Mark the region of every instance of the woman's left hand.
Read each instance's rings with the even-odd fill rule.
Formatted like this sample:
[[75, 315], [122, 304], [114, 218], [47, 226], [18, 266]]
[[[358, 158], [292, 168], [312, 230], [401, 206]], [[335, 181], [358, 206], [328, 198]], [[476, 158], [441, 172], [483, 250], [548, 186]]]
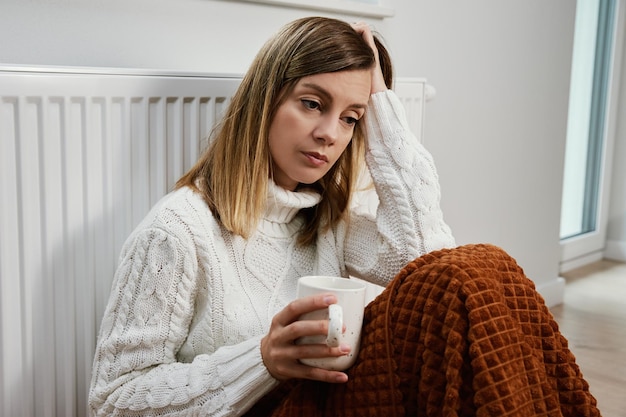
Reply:
[[387, 90], [379, 59], [379, 55], [370, 26], [364, 22], [359, 22], [351, 25], [356, 32], [360, 34], [373, 51], [375, 56], [376, 64], [372, 71], [371, 94]]

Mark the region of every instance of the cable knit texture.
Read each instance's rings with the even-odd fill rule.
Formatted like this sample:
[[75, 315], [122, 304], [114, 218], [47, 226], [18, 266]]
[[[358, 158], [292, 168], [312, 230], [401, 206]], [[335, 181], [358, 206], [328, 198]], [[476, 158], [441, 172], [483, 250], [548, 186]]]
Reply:
[[260, 340], [268, 330], [272, 317], [295, 298], [297, 277], [314, 274], [354, 276], [385, 285], [410, 261], [427, 252], [456, 245], [439, 207], [439, 184], [432, 158], [410, 132], [401, 103], [392, 91], [372, 95], [366, 120], [369, 138], [366, 159], [380, 202], [375, 216], [355, 214], [332, 230], [320, 234], [316, 244], [306, 247], [296, 246], [296, 239], [302, 223], [299, 211], [320, 202], [320, 196], [311, 192], [289, 192], [270, 183], [266, 213], [252, 237], [244, 239], [223, 229], [198, 194], [187, 188], [176, 190], [162, 199], [130, 236], [123, 247], [110, 298], [103, 318], [95, 355], [89, 401], [93, 414], [101, 416], [240, 416], [278, 384], [264, 367], [260, 352]]

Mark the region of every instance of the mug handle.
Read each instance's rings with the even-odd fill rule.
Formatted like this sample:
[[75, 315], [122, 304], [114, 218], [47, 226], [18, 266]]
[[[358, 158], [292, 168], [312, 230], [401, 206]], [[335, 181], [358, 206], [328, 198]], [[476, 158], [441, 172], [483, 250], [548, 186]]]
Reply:
[[340, 345], [342, 332], [343, 328], [343, 311], [341, 306], [337, 304], [332, 304], [328, 307], [329, 323], [328, 332], [327, 336], [326, 343], [329, 347], [337, 347]]

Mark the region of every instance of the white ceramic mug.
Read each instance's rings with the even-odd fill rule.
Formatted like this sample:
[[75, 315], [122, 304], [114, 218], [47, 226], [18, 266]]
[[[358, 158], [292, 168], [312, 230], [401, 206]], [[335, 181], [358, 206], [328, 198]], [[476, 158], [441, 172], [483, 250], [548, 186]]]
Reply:
[[[365, 304], [365, 283], [341, 277], [325, 276], [306, 276], [298, 279], [297, 298], [323, 293], [333, 293], [337, 299], [337, 303], [332, 305], [328, 308], [311, 312], [301, 316], [299, 320], [329, 320], [329, 329], [327, 335], [306, 336], [297, 340], [297, 344], [326, 344], [332, 347], [337, 347], [342, 343], [346, 343], [351, 346], [351, 351], [347, 356], [301, 359], [301, 362], [307, 365], [332, 370], [344, 370], [350, 367], [356, 359], [359, 349], [362, 323]], [[346, 330], [342, 332], [344, 325]]]

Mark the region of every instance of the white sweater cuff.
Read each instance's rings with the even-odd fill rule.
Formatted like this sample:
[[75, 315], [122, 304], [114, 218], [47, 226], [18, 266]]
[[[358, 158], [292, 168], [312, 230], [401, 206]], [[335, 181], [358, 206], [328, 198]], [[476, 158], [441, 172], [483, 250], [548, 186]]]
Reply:
[[238, 410], [247, 410], [279, 384], [278, 380], [273, 378], [265, 366], [262, 359], [260, 349], [261, 336], [257, 336], [244, 342], [231, 346], [222, 347], [218, 351], [211, 355], [223, 384], [227, 401], [234, 408]]
[[373, 132], [378, 136], [385, 138], [394, 138], [399, 126], [403, 130], [410, 131], [409, 124], [406, 115], [405, 109], [397, 95], [390, 89], [385, 91], [376, 93], [371, 95], [369, 105], [370, 108], [367, 115], [366, 120], [368, 131]]

